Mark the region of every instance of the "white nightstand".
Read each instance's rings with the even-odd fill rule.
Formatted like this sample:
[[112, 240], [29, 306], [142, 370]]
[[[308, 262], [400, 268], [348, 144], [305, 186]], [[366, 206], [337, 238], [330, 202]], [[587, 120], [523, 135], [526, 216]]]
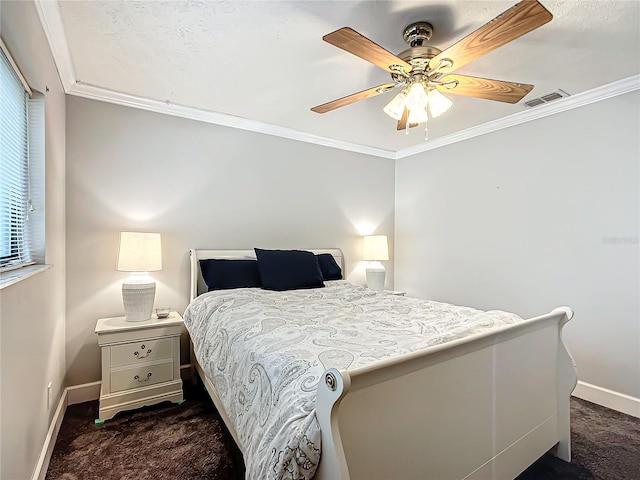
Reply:
[[99, 410], [99, 418], [95, 420], [95, 424], [101, 424], [114, 416], [118, 412], [155, 404], [166, 400], [180, 404], [184, 401], [180, 371], [180, 336], [184, 319], [176, 312], [172, 311], [168, 318], [162, 319], [153, 318], [143, 322], [127, 322], [124, 317], [98, 319], [95, 330], [101, 350], [102, 362], [102, 379]]

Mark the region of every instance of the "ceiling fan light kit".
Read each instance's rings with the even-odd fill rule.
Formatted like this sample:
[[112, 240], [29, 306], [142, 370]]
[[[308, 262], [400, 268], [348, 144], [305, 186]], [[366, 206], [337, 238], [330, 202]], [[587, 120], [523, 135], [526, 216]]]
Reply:
[[344, 27], [323, 37], [325, 41], [374, 64], [390, 73], [393, 83], [378, 86], [311, 108], [315, 113], [324, 113], [391, 90], [398, 87], [403, 89], [382, 109], [386, 114], [398, 122], [397, 130], [404, 130], [409, 134], [409, 129], [424, 122], [426, 134], [428, 120], [442, 115], [454, 104], [443, 92], [516, 104], [533, 89], [532, 85], [461, 75], [450, 75], [453, 71], [543, 25], [554, 17], [538, 0], [523, 0], [469, 35], [443, 51], [427, 44], [433, 33], [433, 26], [426, 21], [415, 22], [404, 28], [403, 38], [410, 47], [396, 56], [349, 27]]

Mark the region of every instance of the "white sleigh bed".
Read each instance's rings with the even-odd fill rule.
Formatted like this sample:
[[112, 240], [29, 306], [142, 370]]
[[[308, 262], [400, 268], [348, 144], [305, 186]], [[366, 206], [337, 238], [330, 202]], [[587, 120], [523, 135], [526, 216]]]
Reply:
[[[356, 479], [513, 479], [549, 450], [562, 459], [570, 461], [569, 399], [577, 380], [574, 363], [562, 340], [562, 329], [574, 314], [568, 307], [561, 307], [547, 314], [486, 332], [462, 338], [350, 369], [327, 368], [317, 385], [315, 415], [321, 431], [321, 455], [315, 478], [319, 480]], [[255, 258], [254, 250], [199, 250], [191, 249], [191, 301], [207, 290], [201, 275], [199, 259], [240, 259]], [[192, 362], [223, 419], [243, 454], [248, 455], [212, 381], [207, 375], [195, 355], [192, 344]], [[340, 249], [322, 249], [313, 253], [331, 253], [344, 272], [344, 260]]]

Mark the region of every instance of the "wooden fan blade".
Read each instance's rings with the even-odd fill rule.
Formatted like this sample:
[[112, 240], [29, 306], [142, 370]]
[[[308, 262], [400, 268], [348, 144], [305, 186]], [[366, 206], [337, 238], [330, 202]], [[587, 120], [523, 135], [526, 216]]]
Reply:
[[400, 120], [398, 121], [397, 126], [397, 130], [400, 131], [406, 129], [406, 126], [408, 118], [408, 109], [405, 107], [403, 111], [403, 114]]
[[353, 94], [332, 101], [312, 108], [310, 109], [317, 113], [325, 113], [330, 111], [356, 102], [368, 98], [384, 93], [392, 89], [396, 85], [392, 83], [381, 85]]
[[[398, 122], [397, 127], [398, 132], [406, 129], [408, 118], [409, 112], [407, 108], [405, 106], [402, 117]], [[409, 128], [412, 128], [417, 126], [419, 124], [415, 123], [411, 123], [413, 124], [409, 124]]]
[[457, 81], [458, 83], [455, 87], [449, 88], [445, 85], [438, 85], [437, 89], [442, 92], [475, 97], [514, 104], [518, 102], [534, 88], [534, 85], [516, 83], [497, 80], [459, 75], [447, 75], [438, 80], [444, 82], [448, 82]]
[[323, 40], [333, 45], [359, 57], [389, 72], [395, 71], [389, 67], [392, 65], [397, 65], [403, 68], [407, 72], [411, 71], [412, 67], [411, 65], [357, 32], [349, 27], [345, 27], [324, 36]]
[[431, 69], [437, 68], [441, 60], [447, 59], [452, 61], [452, 66], [448, 68], [444, 65], [439, 71], [449, 72], [459, 68], [475, 59], [492, 51], [549, 22], [553, 17], [551, 13], [536, 0], [523, 0], [477, 30], [448, 48], [430, 60], [429, 65]]

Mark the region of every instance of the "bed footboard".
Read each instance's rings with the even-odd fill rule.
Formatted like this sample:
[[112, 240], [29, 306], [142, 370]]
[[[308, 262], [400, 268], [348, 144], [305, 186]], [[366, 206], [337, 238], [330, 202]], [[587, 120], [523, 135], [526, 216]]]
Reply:
[[569, 399], [577, 380], [575, 366], [562, 340], [562, 328], [574, 314], [569, 308], [563, 307], [552, 312], [502, 329], [437, 346], [350, 371], [327, 370], [318, 387], [316, 414], [322, 430], [322, 459], [316, 476], [318, 480], [352, 479], [473, 479], [477, 478], [502, 480], [515, 477], [547, 451], [555, 447], [556, 456], [570, 460]]

